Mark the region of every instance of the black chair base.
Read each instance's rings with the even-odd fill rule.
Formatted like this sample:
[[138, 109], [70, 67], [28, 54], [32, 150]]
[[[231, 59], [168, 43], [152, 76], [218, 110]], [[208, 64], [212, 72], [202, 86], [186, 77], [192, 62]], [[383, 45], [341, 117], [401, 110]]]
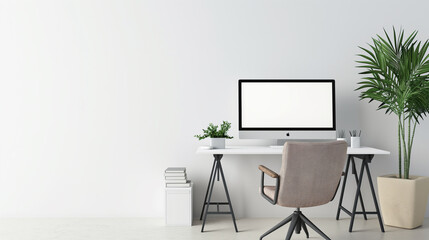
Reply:
[[300, 234], [302, 228], [306, 234], [306, 237], [309, 238], [309, 234], [307, 229], [306, 224], [309, 226], [326, 240], [330, 240], [331, 239], [327, 236], [318, 228], [306, 217], [302, 214], [302, 212], [298, 208], [295, 212], [288, 217], [263, 234], [262, 236], [261, 234], [260, 240], [284, 225], [290, 222], [291, 222], [286, 238], [286, 240], [290, 240], [293, 233], [295, 230], [295, 233]]

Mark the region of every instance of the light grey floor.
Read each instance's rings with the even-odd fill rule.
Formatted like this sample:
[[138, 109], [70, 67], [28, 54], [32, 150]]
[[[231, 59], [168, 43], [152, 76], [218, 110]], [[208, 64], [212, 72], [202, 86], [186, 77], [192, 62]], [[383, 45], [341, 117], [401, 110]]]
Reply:
[[[8, 219], [0, 219], [0, 240], [110, 240], [114, 239], [121, 240], [172, 239], [176, 240], [189, 239], [218, 240], [258, 239], [261, 234], [281, 220], [280, 218], [262, 218], [240, 219], [237, 222], [240, 233], [235, 233], [230, 217], [218, 217], [214, 216], [207, 221], [205, 233], [200, 232], [201, 225], [200, 221], [196, 221], [193, 227], [165, 227], [163, 219], [125, 218], [86, 218], [80, 219], [72, 218], [48, 219], [44, 218]], [[355, 222], [355, 230], [352, 234], [347, 231], [349, 223], [348, 217], [338, 221], [331, 219], [310, 219], [332, 239], [376, 240], [381, 239], [397, 240], [412, 239], [429, 239], [429, 227], [425, 226], [412, 230], [408, 230], [386, 227], [386, 233], [381, 233], [376, 219], [364, 220], [359, 218]], [[287, 226], [278, 230], [265, 238], [267, 240], [284, 239], [287, 231]], [[310, 230], [310, 239], [323, 239], [314, 232]], [[294, 235], [291, 239], [306, 239], [304, 234]]]

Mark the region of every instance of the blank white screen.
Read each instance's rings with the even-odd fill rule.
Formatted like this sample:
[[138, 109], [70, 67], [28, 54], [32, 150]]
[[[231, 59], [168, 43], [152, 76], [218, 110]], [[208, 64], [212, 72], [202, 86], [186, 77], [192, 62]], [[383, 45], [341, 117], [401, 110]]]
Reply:
[[245, 128], [333, 128], [332, 82], [242, 82], [241, 88], [242, 110], [242, 127]]

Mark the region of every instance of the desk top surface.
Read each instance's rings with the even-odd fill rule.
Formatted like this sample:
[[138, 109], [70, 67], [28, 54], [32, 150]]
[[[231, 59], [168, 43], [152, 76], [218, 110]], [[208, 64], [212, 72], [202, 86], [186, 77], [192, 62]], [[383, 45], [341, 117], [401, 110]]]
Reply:
[[[212, 149], [208, 146], [202, 146], [197, 149], [196, 154], [213, 154], [236, 155], [281, 155], [283, 150], [282, 148], [276, 147], [275, 148], [268, 146], [228, 146], [224, 149]], [[347, 150], [347, 154], [352, 155], [387, 155], [391, 153], [388, 151], [378, 149], [369, 147], [354, 148], [348, 147]]]

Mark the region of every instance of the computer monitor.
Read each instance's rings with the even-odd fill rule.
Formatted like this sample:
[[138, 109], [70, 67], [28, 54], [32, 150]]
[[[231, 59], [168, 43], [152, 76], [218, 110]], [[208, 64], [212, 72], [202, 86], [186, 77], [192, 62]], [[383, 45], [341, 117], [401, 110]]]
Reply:
[[335, 80], [318, 80], [314, 79], [310, 80], [253, 80], [243, 79], [239, 81], [239, 138], [244, 139], [256, 139], [317, 140], [336, 139], [335, 101]]

